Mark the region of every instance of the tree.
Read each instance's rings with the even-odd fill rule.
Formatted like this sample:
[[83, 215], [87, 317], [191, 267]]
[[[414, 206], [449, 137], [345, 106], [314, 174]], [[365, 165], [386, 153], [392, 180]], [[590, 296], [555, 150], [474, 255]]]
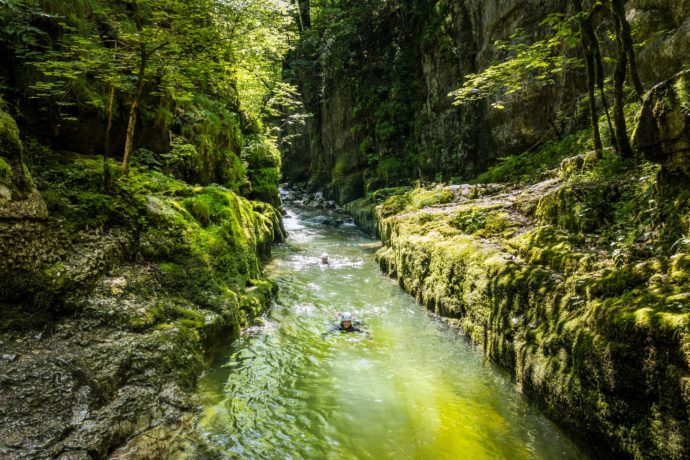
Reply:
[[639, 96], [644, 92], [638, 76], [635, 61], [630, 28], [625, 15], [623, 0], [611, 0], [610, 7], [613, 18], [617, 54], [613, 77], [614, 83], [614, 89], [613, 93], [614, 101], [613, 112], [617, 149], [622, 156], [627, 158], [632, 157], [633, 153], [627, 132], [624, 107], [625, 101], [625, 95], [624, 86], [627, 74], [628, 64], [630, 68], [630, 73], [633, 84]]
[[139, 105], [144, 95], [144, 89], [147, 81], [149, 65], [153, 58], [157, 57], [160, 51], [171, 45], [174, 40], [183, 37], [175, 37], [174, 32], [178, 22], [190, 17], [184, 14], [183, 5], [176, 1], [156, 0], [132, 0], [130, 4], [130, 16], [136, 28], [136, 32], [126, 35], [123, 40], [130, 52], [134, 51], [137, 62], [137, 69], [131, 94], [123, 157], [121, 170], [124, 176], [128, 173], [130, 157], [133, 149]]
[[291, 0], [292, 5], [296, 7], [295, 21], [301, 34], [305, 34], [311, 27], [311, 7], [310, 0]]
[[[295, 30], [290, 2], [286, 0], [196, 0], [192, 3], [181, 0], [92, 0], [75, 5], [71, 2], [36, 2], [32, 0], [5, 0], [9, 5], [8, 10], [0, 9], [0, 41], [16, 54], [18, 61], [31, 67], [30, 95], [51, 110], [50, 119], [55, 120], [56, 134], [61, 123], [78, 123], [85, 110], [92, 116], [94, 111], [103, 119], [105, 131], [103, 150], [104, 188], [109, 190], [110, 166], [118, 117], [126, 120], [121, 171], [127, 175], [132, 157], [140, 119], [144, 116], [163, 127], [176, 121], [176, 136], [190, 134], [183, 142], [193, 144], [205, 171], [212, 170], [208, 162], [220, 161], [231, 153], [239, 157], [244, 133], [267, 135], [262, 119], [274, 115], [277, 107], [284, 105], [295, 89], [280, 83], [283, 59]], [[207, 173], [202, 180], [213, 180]]]
[[[561, 50], [573, 48], [577, 42], [577, 37], [573, 32], [572, 23], [561, 14], [552, 14], [543, 21], [542, 25], [550, 27], [554, 33], [544, 39], [530, 42], [522, 30], [518, 30], [510, 37], [510, 41], [497, 41], [495, 45], [496, 49], [509, 57], [488, 67], [479, 73], [466, 75], [462, 86], [448, 95], [454, 99], [454, 105], [461, 105], [474, 101], [482, 100], [492, 96], [499, 96], [521, 101], [530, 94], [536, 94], [534, 90], [555, 84], [557, 76], [568, 70], [573, 70], [581, 66], [580, 59], [564, 55]], [[500, 100], [492, 104], [493, 108], [501, 109], [505, 108], [506, 101]]]
[[[497, 42], [497, 48], [509, 55], [508, 59], [495, 63], [479, 73], [467, 75], [464, 84], [458, 89], [450, 93], [457, 105], [498, 95], [508, 96], [527, 93], [526, 88], [534, 89], [555, 83], [553, 75], [569, 69], [577, 69], [580, 58], [568, 56], [568, 50], [574, 49], [579, 44], [587, 77], [586, 86], [593, 145], [596, 153], [600, 154], [603, 148], [601, 138], [595, 88], [598, 88], [614, 146], [622, 156], [629, 157], [632, 153], [626, 127], [624, 105], [627, 70], [629, 65], [631, 82], [639, 95], [642, 89], [636, 69], [630, 27], [625, 17], [623, 0], [610, 0], [608, 10], [601, 2], [595, 2], [589, 11], [584, 8], [581, 0], [572, 0], [575, 15], [551, 14], [542, 24], [550, 26], [553, 31], [550, 37], [530, 43], [519, 39], [519, 34], [514, 35], [509, 43]], [[612, 14], [616, 47], [616, 56], [613, 74], [613, 124], [610, 116], [605, 85], [606, 79], [600, 45], [593, 23], [593, 16], [605, 9]], [[495, 108], [503, 108], [503, 101], [493, 102]], [[572, 27], [573, 21], [577, 28]]]
[[630, 82], [640, 98], [644, 92], [644, 89], [637, 71], [636, 56], [634, 50], [634, 43], [632, 37], [631, 28], [625, 14], [625, 9], [623, 0], [611, 0], [611, 9], [620, 29], [620, 38], [623, 51], [624, 50], [629, 67]]

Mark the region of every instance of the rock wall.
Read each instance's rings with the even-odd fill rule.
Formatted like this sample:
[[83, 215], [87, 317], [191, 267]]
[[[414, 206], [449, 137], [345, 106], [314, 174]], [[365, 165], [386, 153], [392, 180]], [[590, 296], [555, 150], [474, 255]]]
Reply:
[[366, 197], [347, 205], [357, 222], [369, 227], [373, 222], [384, 244], [376, 256], [383, 270], [428, 308], [461, 331], [491, 359], [511, 371], [518, 389], [536, 401], [543, 410], [596, 458], [687, 458], [690, 453], [689, 387], [690, 369], [690, 315], [688, 305], [688, 246], [676, 247], [673, 257], [630, 254], [629, 250], [592, 234], [605, 233], [616, 207], [631, 207], [630, 194], [633, 189], [650, 187], [641, 170], [619, 177], [574, 184], [557, 177], [525, 188], [498, 186], [459, 186], [397, 191], [389, 198]]
[[19, 155], [25, 152], [13, 119], [0, 111], [0, 166], [9, 165], [0, 177], [0, 401], [0, 456], [4, 459], [67, 458], [104, 458], [116, 450], [116, 458], [166, 458], [184, 448], [183, 437], [189, 435], [196, 403], [192, 395], [196, 380], [205, 367], [205, 353], [219, 340], [230, 340], [266, 308], [275, 294], [275, 284], [262, 279], [262, 263], [270, 254], [271, 244], [284, 238], [280, 213], [269, 203], [248, 200], [221, 186], [193, 187], [154, 168], [134, 167], [129, 176], [114, 183], [112, 194], [102, 192], [102, 158], [46, 150], [29, 152], [35, 167], [31, 174]]
[[[288, 180], [308, 180], [316, 187], [323, 187], [335, 198], [347, 202], [371, 190], [412, 178], [433, 179], [469, 178], [482, 171], [499, 157], [521, 152], [556, 135], [587, 127], [586, 115], [565, 120], [559, 113], [573, 114], [585, 75], [575, 72], [560, 76], [557, 85], [508, 104], [506, 110], [494, 110], [486, 103], [476, 103], [460, 108], [452, 106], [448, 93], [460, 86], [465, 75], [482, 70], [499, 56], [494, 44], [496, 40], [506, 39], [519, 28], [535, 39], [545, 32], [539, 24], [549, 12], [569, 10], [570, 1], [492, 0], [435, 1], [417, 0], [394, 2], [369, 2], [371, 11], [363, 17], [352, 19], [357, 32], [349, 34], [324, 33], [320, 40], [303, 43], [287, 62], [285, 74], [300, 86], [306, 111], [312, 114], [302, 132], [307, 139], [283, 146], [285, 163], [301, 166], [285, 171]], [[672, 75], [690, 60], [690, 27], [687, 0], [631, 0], [626, 7], [638, 41], [645, 44], [639, 51], [639, 71], [647, 88]], [[604, 49], [613, 47], [602, 37]]]

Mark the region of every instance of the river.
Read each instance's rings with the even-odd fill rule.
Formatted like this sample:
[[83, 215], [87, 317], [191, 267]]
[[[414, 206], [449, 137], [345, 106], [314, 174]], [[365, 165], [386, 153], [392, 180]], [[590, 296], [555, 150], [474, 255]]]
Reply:
[[[517, 391], [507, 372], [486, 361], [481, 352], [455, 331], [429, 313], [378, 269], [371, 246], [376, 241], [349, 224], [336, 228], [321, 224], [326, 211], [312, 209], [290, 204], [285, 221], [290, 234], [287, 243], [277, 246], [266, 273], [280, 285], [279, 299], [265, 317], [265, 325], [249, 329], [235, 342], [219, 352], [198, 386], [205, 410], [198, 429], [208, 445], [220, 456], [230, 458], [307, 459], [479, 459], [584, 458], [572, 442]], [[371, 335], [339, 333], [322, 336], [334, 322], [335, 314], [344, 311], [352, 312]], [[330, 265], [319, 264], [319, 254], [328, 252]]]

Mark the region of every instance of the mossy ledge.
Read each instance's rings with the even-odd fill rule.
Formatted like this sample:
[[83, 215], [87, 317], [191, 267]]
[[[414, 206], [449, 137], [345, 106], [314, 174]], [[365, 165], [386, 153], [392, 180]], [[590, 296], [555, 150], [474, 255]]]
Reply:
[[510, 369], [518, 389], [536, 401], [550, 417], [590, 448], [594, 457], [653, 458], [688, 458], [690, 454], [690, 288], [687, 216], [690, 205], [688, 190], [660, 188], [661, 170], [650, 164], [632, 165], [608, 154], [603, 160], [577, 163], [569, 158], [548, 175], [552, 178], [523, 185], [466, 185], [384, 190], [345, 205], [358, 223], [378, 234], [384, 243], [376, 256], [382, 268], [425, 306], [462, 331], [488, 358]]
[[179, 450], [189, 434], [197, 404], [193, 393], [198, 376], [204, 370], [208, 352], [219, 340], [231, 340], [265, 310], [276, 292], [275, 284], [262, 278], [262, 261], [269, 257], [272, 243], [283, 238], [280, 211], [267, 202], [252, 201], [220, 185], [192, 186], [155, 167], [134, 166], [129, 175], [115, 180], [111, 193], [102, 192], [103, 158], [52, 151], [32, 141], [26, 146], [33, 161], [32, 178], [19, 155], [8, 159], [13, 172], [24, 170], [28, 193], [18, 194], [9, 179], [4, 182], [7, 192], [0, 199], [7, 215], [0, 216], [0, 278], [0, 414], [0, 458], [103, 458], [114, 453], [117, 458], [166, 458], [172, 450]]

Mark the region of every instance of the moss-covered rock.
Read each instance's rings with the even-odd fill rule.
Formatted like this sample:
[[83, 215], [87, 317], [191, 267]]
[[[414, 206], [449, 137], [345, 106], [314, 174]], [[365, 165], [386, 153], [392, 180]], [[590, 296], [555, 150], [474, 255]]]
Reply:
[[[0, 359], [0, 408], [6, 416], [0, 424], [0, 455], [28, 458], [57, 457], [63, 454], [102, 458], [136, 434], [135, 451], [151, 458], [166, 457], [176, 446], [174, 439], [197, 404], [190, 395], [205, 364], [206, 354], [219, 340], [230, 341], [267, 308], [275, 294], [275, 285], [262, 279], [262, 263], [270, 254], [271, 243], [284, 237], [280, 212], [269, 203], [249, 200], [222, 186], [195, 187], [146, 165], [133, 167], [129, 176], [115, 181], [111, 194], [101, 191], [102, 158], [51, 152], [44, 148], [36, 159], [36, 183], [48, 203], [50, 214], [40, 219], [14, 214], [11, 219], [0, 216], [0, 251], [8, 256], [0, 258], [0, 342], [13, 360]], [[143, 441], [142, 433], [155, 433], [160, 438], [154, 443]]]
[[23, 164], [23, 149], [21, 141], [19, 137], [19, 131], [15, 120], [6, 112], [0, 109], [0, 154], [11, 163], [13, 168], [17, 168]]
[[[377, 205], [371, 198], [351, 206], [360, 212], [372, 211], [371, 217], [385, 245], [376, 253], [380, 266], [429, 308], [457, 326], [493, 360], [510, 369], [520, 389], [538, 401], [548, 415], [598, 452], [637, 458], [685, 458], [690, 452], [690, 394], [687, 390], [690, 367], [690, 297], [688, 290], [688, 257], [681, 244], [674, 247], [675, 254], [650, 258], [625, 235], [658, 235], [644, 225], [664, 225], [647, 219], [651, 207], [660, 206], [655, 200], [639, 200], [645, 193], [648, 170], [642, 167], [630, 176], [601, 180], [608, 164], [573, 170], [561, 181], [549, 181], [522, 189], [500, 188], [481, 191], [449, 187], [424, 190], [401, 191]], [[619, 185], [623, 182], [633, 183], [634, 191]], [[539, 206], [521, 206], [522, 201], [536, 202]]]
[[34, 183], [23, 159], [23, 146], [19, 136], [19, 131], [15, 120], [6, 112], [0, 109], [0, 218], [22, 218], [41, 219], [47, 217], [47, 212], [45, 204], [41, 196], [36, 191]]
[[681, 174], [687, 179], [690, 175], [690, 71], [685, 70], [672, 78], [654, 87], [645, 100], [639, 115], [633, 138], [633, 146], [649, 160], [660, 163], [669, 174]]

